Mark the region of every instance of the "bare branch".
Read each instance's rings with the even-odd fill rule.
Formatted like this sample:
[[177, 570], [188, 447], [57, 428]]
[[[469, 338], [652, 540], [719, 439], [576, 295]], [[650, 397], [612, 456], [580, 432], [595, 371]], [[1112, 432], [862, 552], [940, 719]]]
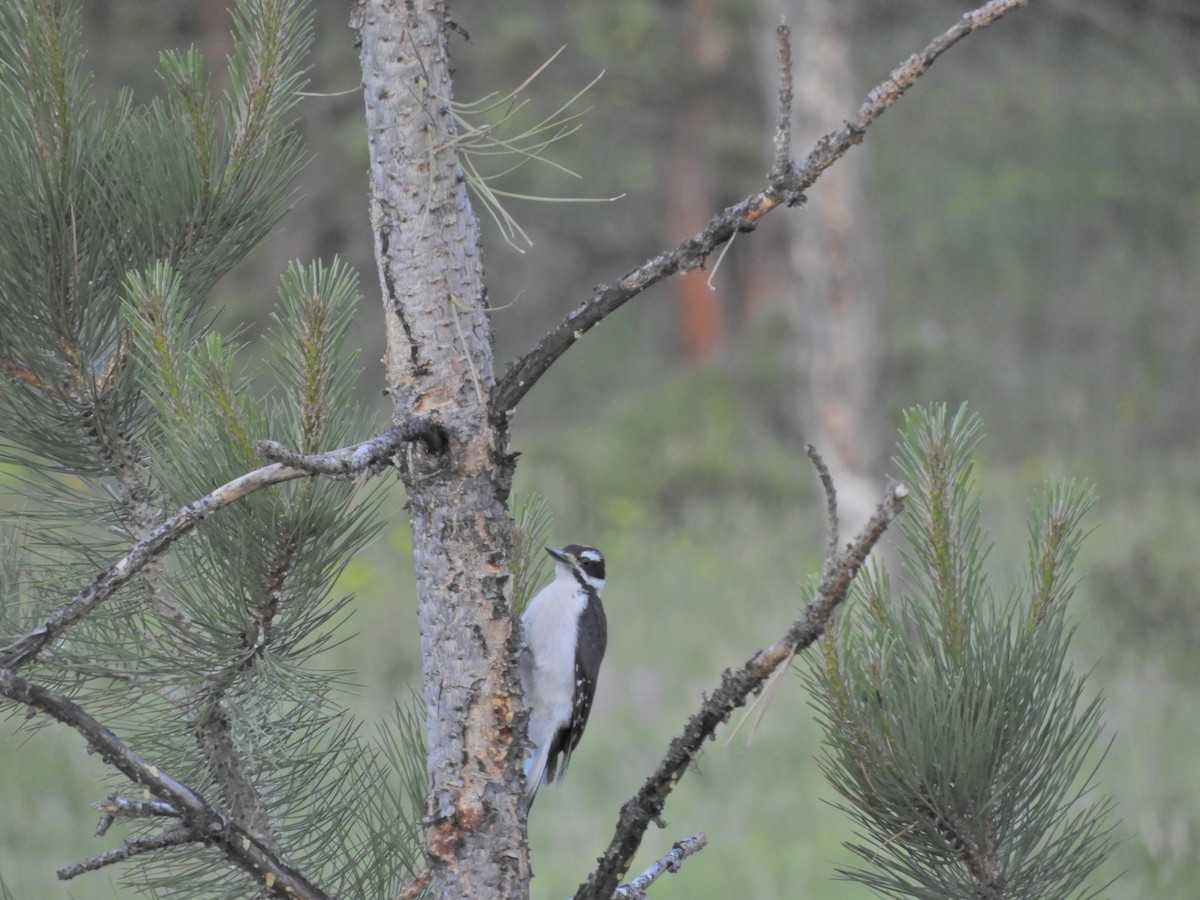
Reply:
[[852, 120], [818, 140], [802, 163], [792, 161], [779, 172], [773, 167], [766, 187], [712, 217], [707, 225], [700, 231], [613, 282], [596, 287], [595, 292], [531, 349], [511, 364], [492, 395], [491, 414], [494, 421], [503, 421], [558, 358], [600, 321], [651, 286], [672, 275], [702, 267], [710, 254], [740, 231], [751, 231], [762, 217], [779, 206], [794, 206], [804, 201], [804, 192], [835, 162], [853, 146], [862, 142], [866, 130], [922, 76], [939, 56], [964, 37], [987, 26], [1009, 12], [1028, 4], [1032, 0], [994, 0], [963, 16], [956, 24], [898, 66], [884, 81], [872, 89]]
[[836, 563], [840, 543], [837, 495], [832, 476], [824, 460], [812, 444], [807, 444], [805, 448], [808, 457], [816, 469], [826, 499], [827, 543], [822, 576], [828, 577]]
[[700, 751], [703, 744], [728, 717], [752, 695], [759, 693], [772, 674], [796, 653], [812, 645], [824, 631], [835, 609], [844, 600], [852, 581], [879, 539], [902, 509], [909, 490], [904, 486], [894, 483], [856, 539], [837, 558], [835, 567], [823, 578], [815, 597], [805, 608], [784, 637], [771, 646], [758, 652], [737, 671], [726, 670], [720, 684], [688, 721], [682, 734], [671, 742], [664, 758], [636, 795], [623, 805], [612, 841], [599, 860], [598, 866], [576, 893], [576, 900], [608, 900], [626, 873], [650, 823], [659, 820], [668, 797]]
[[739, 231], [752, 231], [758, 219], [779, 205], [795, 205], [803, 201], [803, 194], [793, 176], [754, 194], [714, 216], [703, 230], [630, 272], [615, 282], [598, 286], [593, 296], [571, 313], [533, 348], [510, 365], [494, 391], [491, 404], [491, 416], [498, 421], [507, 417], [525, 395], [559, 357], [587, 332], [611, 313], [654, 284], [672, 275], [700, 268], [715, 249], [728, 241]]
[[122, 559], [101, 573], [85, 588], [46, 619], [40, 626], [20, 637], [0, 651], [0, 669], [16, 670], [30, 662], [50, 643], [89, 614], [178, 540], [215, 512], [248, 495], [269, 486], [316, 474], [376, 473], [404, 443], [417, 440], [438, 446], [444, 444], [445, 434], [427, 419], [415, 419], [367, 441], [316, 456], [291, 456], [299, 465], [274, 463], [241, 476], [183, 507], [140, 539]]
[[104, 813], [97, 826], [95, 836], [104, 836], [117, 817], [141, 818], [158, 816], [179, 818], [179, 812], [172, 804], [163, 801], [131, 800], [114, 793], [109, 796], [105, 802], [93, 803], [93, 807]]
[[200, 842], [219, 847], [228, 860], [254, 877], [274, 896], [328, 900], [328, 895], [233, 821], [227, 813], [211, 804], [191, 788], [176, 780], [142, 758], [79, 705], [66, 696], [31, 681], [9, 669], [0, 669], [0, 694], [43, 711], [79, 732], [104, 761], [177, 811], [181, 819], [180, 828], [190, 842]]
[[776, 31], [778, 39], [779, 80], [778, 91], [778, 115], [774, 140], [774, 162], [769, 176], [772, 181], [781, 180], [786, 176], [792, 164], [791, 153], [791, 126], [793, 103], [793, 86], [790, 29], [782, 20]]
[[[812, 444], [806, 444], [806, 453], [816, 470], [826, 498], [827, 532], [827, 542], [822, 571], [822, 578], [829, 578], [838, 564], [839, 539], [839, 520], [836, 491], [831, 474], [823, 458]], [[780, 687], [796, 651], [794, 649], [791, 656], [781, 663], [756, 698], [749, 706], [742, 718], [726, 741], [726, 745], [730, 744], [744, 725], [753, 717], [754, 725], [747, 739], [747, 747], [751, 743], [763, 718]]]
[[109, 865], [127, 860], [135, 856], [174, 846], [195, 842], [196, 838], [183, 826], [173, 826], [159, 834], [133, 838], [126, 841], [119, 847], [83, 861], [58, 870], [56, 874], [60, 880], [69, 880], [88, 872], [98, 870]]
[[309, 455], [301, 454], [273, 441], [260, 441], [256, 447], [267, 459], [308, 473], [337, 477], [359, 476], [363, 473], [378, 474], [386, 468], [392, 456], [402, 443], [420, 440], [431, 453], [438, 453], [444, 448], [447, 436], [433, 419], [428, 417], [418, 417], [405, 424], [354, 446], [323, 454]]
[[[140, 540], [161, 522], [164, 504], [158, 492], [152, 485], [140, 450], [130, 438], [97, 415], [93, 415], [94, 425], [93, 432], [118, 486], [117, 513], [133, 539]], [[148, 603], [169, 631], [185, 631], [190, 628], [190, 620], [176, 600], [168, 580], [160, 564], [150, 564], [140, 574], [140, 580]]]
[[647, 890], [658, 878], [665, 874], [678, 872], [686, 858], [703, 849], [707, 844], [707, 836], [700, 830], [687, 839], [675, 843], [670, 851], [650, 866], [640, 875], [627, 884], [617, 888], [613, 895], [616, 900], [645, 900]]
[[[253, 816], [229, 813], [215, 807], [186, 786], [170, 778], [145, 761], [82, 708], [68, 698], [19, 676], [15, 671], [35, 658], [48, 644], [86, 616], [207, 517], [244, 496], [271, 485], [317, 474], [377, 474], [405, 442], [420, 440], [433, 450], [444, 446], [447, 438], [441, 427], [426, 419], [416, 419], [367, 441], [317, 456], [288, 455], [297, 465], [276, 462], [235, 479], [180, 510], [147, 533], [127, 554], [34, 630], [17, 639], [0, 653], [0, 694], [45, 712], [78, 730], [109, 764], [151, 791], [164, 805], [135, 808], [113, 797], [96, 831], [103, 834], [116, 814], [175, 814], [182, 820], [178, 841], [173, 835], [169, 843], [200, 842], [221, 846], [229, 859], [261, 880], [268, 890], [280, 896], [322, 898], [326, 895], [283, 861], [267, 827]], [[159, 847], [148, 837], [62, 871], [70, 877]], [[252, 790], [231, 791], [242, 807], [259, 807]], [[215, 743], [230, 737], [218, 729], [204, 733]], [[251, 783], [237, 770], [233, 784], [240, 789]], [[212, 752], [208, 754], [226, 760], [233, 754]]]

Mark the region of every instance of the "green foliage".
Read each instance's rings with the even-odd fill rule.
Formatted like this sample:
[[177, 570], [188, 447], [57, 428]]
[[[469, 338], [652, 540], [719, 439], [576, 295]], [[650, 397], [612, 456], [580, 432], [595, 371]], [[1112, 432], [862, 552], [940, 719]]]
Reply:
[[347, 868], [345, 886], [335, 892], [342, 896], [367, 897], [391, 897], [423, 867], [421, 821], [428, 785], [424, 763], [426, 751], [422, 725], [424, 710], [423, 701], [414, 693], [405, 705], [395, 701], [392, 728], [381, 728], [372, 748], [370, 782], [378, 788], [364, 792], [361, 806], [352, 810], [356, 814], [348, 829], [358, 839], [344, 842], [341, 858], [351, 863]]
[[1112, 849], [1111, 801], [1092, 798], [1095, 770], [1088, 767], [1099, 733], [1100, 700], [1082, 701], [1083, 683], [1065, 659], [1071, 632], [1064, 612], [1074, 587], [1070, 572], [1082, 539], [1081, 519], [1093, 501], [1092, 489], [1069, 481], [1047, 485], [1030, 525], [1029, 576], [1007, 600], [997, 598], [982, 567], [990, 548], [979, 524], [979, 502], [973, 488], [973, 455], [979, 439], [979, 421], [962, 409], [950, 420], [943, 406], [907, 413], [898, 460], [913, 492], [901, 526], [910, 547], [903, 554], [905, 587], [894, 599], [887, 574], [878, 568], [856, 584], [854, 601], [806, 674], [826, 733], [821, 765], [859, 829], [857, 842], [848, 845], [868, 866], [842, 869], [843, 874], [889, 897], [1087, 897], [1086, 880]]
[[[244, 0], [237, 8], [227, 94], [216, 100], [197, 50], [163, 53], [159, 62], [168, 100], [134, 108], [128, 93], [106, 110], [88, 101], [76, 8], [32, 2], [0, 8], [0, 264], [0, 379], [0, 457], [21, 467], [22, 522], [5, 530], [0, 551], [0, 621], [7, 636], [29, 630], [174, 510], [263, 464], [256, 442], [269, 438], [308, 454], [358, 441], [371, 428], [355, 398], [358, 363], [345, 338], [360, 298], [355, 274], [339, 262], [287, 269], [269, 337], [271, 385], [239, 348], [199, 317], [213, 283], [260, 241], [282, 212], [302, 154], [291, 120], [311, 34], [302, 4], [285, 0]], [[351, 599], [334, 587], [348, 560], [379, 530], [381, 493], [351, 481], [301, 479], [241, 498], [70, 630], [28, 668], [34, 678], [70, 694], [138, 753], [225, 809], [292, 864], [338, 895], [386, 896], [412, 872], [424, 777], [422, 741], [412, 711], [397, 710], [396, 728], [378, 741], [366, 740], [344, 706], [345, 673], [322, 668], [317, 656], [335, 645]], [[159, 896], [244, 897], [258, 889], [249, 876], [220, 863], [217, 851], [198, 844], [137, 858], [119, 873], [142, 891]], [[162, 823], [132, 820], [133, 834], [155, 834]], [[136, 797], [141, 789], [113, 777], [113, 790]]]
[[549, 580], [551, 567], [550, 559], [544, 548], [548, 539], [553, 521], [546, 498], [539, 494], [531, 493], [524, 496], [518, 505], [514, 526], [514, 541], [512, 559], [512, 608], [515, 615], [520, 616], [538, 589]]
[[290, 119], [301, 77], [299, 64], [312, 38], [297, 5], [273, 0], [246, 0], [241, 6], [228, 95], [220, 103], [211, 98], [198, 52], [163, 54], [159, 65], [170, 99], [135, 108], [126, 92], [107, 109], [88, 100], [89, 77], [83, 72], [77, 9], [42, 3], [6, 4], [0, 11], [0, 53], [10, 63], [0, 68], [0, 281], [0, 365], [6, 374], [0, 397], [6, 428], [0, 452], [9, 461], [39, 460], [38, 469], [102, 476], [126, 453], [122, 437], [137, 428], [141, 411], [129, 372], [120, 300], [127, 273], [166, 260], [179, 275], [179, 300], [192, 314], [214, 282], [258, 243], [282, 213], [301, 151]]

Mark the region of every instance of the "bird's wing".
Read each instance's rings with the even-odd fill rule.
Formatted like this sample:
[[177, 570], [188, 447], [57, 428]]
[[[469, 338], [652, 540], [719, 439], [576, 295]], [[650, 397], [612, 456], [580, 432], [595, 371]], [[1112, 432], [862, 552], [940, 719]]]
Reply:
[[562, 780], [574, 750], [579, 743], [588, 720], [595, 693], [599, 670], [607, 645], [607, 621], [600, 598], [593, 594], [589, 599], [579, 620], [575, 659], [575, 698], [569, 722], [554, 736], [546, 766], [546, 781]]

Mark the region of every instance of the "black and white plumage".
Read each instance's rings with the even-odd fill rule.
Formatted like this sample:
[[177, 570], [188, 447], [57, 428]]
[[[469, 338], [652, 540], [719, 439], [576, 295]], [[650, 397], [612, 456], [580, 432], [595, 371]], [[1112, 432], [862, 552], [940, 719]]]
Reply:
[[594, 548], [573, 544], [560, 549], [546, 548], [555, 561], [555, 579], [533, 598], [521, 619], [528, 650], [521, 658], [522, 687], [529, 712], [528, 731], [532, 752], [525, 765], [527, 804], [531, 804], [542, 782], [561, 781], [588, 720], [607, 640], [607, 622], [599, 596], [605, 582], [605, 557]]

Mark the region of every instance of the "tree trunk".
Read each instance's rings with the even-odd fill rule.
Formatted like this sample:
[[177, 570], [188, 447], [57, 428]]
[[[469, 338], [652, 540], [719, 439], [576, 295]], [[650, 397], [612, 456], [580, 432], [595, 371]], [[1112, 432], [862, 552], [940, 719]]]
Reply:
[[[789, 430], [821, 450], [837, 482], [846, 528], [855, 529], [871, 514], [878, 491], [870, 476], [883, 465], [880, 392], [883, 331], [880, 323], [884, 277], [876, 233], [870, 161], [861, 148], [848, 154], [811, 190], [804, 212], [788, 218], [788, 288], [783, 297], [788, 342], [783, 355], [794, 389]], [[852, 0], [762, 0], [762, 82], [770, 110], [775, 108], [777, 88], [775, 27], [784, 16], [792, 30], [795, 91], [792, 146], [799, 151], [839, 124], [861, 101], [853, 73], [847, 31], [858, 4]]]
[[415, 415], [432, 416], [443, 428], [443, 446], [414, 445], [400, 465], [409, 500], [417, 584], [427, 726], [429, 792], [425, 824], [426, 849], [438, 898], [517, 897], [528, 893], [528, 871], [524, 822], [519, 808], [521, 747], [510, 726], [521, 705], [514, 662], [515, 630], [506, 598], [512, 537], [507, 505], [513, 465], [505, 453], [506, 435], [489, 423], [487, 403], [494, 386], [492, 347], [476, 224], [454, 148], [444, 3], [434, 0], [365, 0], [358, 13], [370, 154], [372, 221], [387, 328], [387, 385], [394, 398], [397, 423]]
[[[668, 244], [674, 244], [697, 230], [717, 207], [710, 186], [714, 180], [709, 157], [709, 146], [717, 116], [714, 93], [692, 85], [685, 91], [687, 101], [672, 110], [671, 133], [667, 162], [665, 207], [664, 212]], [[726, 328], [721, 295], [708, 286], [709, 271], [698, 270], [681, 275], [670, 283], [676, 298], [679, 341], [685, 358], [689, 363], [700, 364], [709, 360], [723, 343]], [[728, 49], [715, 20], [712, 0], [687, 0], [681, 19], [681, 39], [696, 85], [701, 85], [726, 65]]]

